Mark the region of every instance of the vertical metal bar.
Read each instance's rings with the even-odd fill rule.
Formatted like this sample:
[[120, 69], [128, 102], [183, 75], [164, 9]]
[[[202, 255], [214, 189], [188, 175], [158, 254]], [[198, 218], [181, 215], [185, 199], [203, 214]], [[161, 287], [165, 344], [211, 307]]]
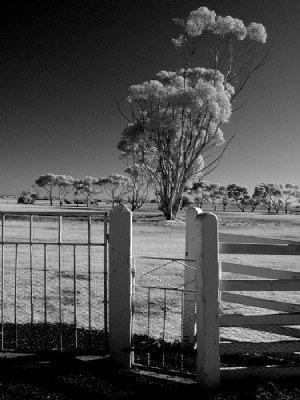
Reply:
[[91, 348], [91, 331], [92, 327], [91, 324], [92, 320], [91, 315], [91, 306], [92, 308], [91, 299], [91, 216], [88, 216], [88, 325], [89, 329], [88, 334], [88, 338], [89, 348]]
[[32, 249], [33, 229], [33, 215], [30, 215], [30, 230], [29, 234], [30, 234], [29, 240], [30, 262], [30, 313], [31, 317], [30, 326], [30, 348], [32, 351], [33, 339], [33, 325], [34, 321], [33, 298], [33, 276], [32, 253]]
[[44, 347], [46, 351], [47, 349], [47, 340], [46, 336], [47, 328], [47, 244], [44, 244], [44, 287]]
[[4, 254], [5, 248], [4, 250], [5, 234], [5, 214], [2, 214], [2, 249], [1, 262], [2, 260], [1, 269], [1, 349], [3, 352], [4, 348], [4, 258], [5, 260]]
[[15, 334], [15, 349], [19, 348], [18, 347], [18, 336], [17, 317], [17, 280], [18, 262], [18, 244], [16, 244], [15, 261], [15, 267], [14, 286], [14, 316]]
[[77, 351], [78, 345], [77, 324], [77, 273], [76, 262], [77, 264], [76, 257], [76, 246], [74, 243], [73, 247], [73, 251], [74, 261], [73, 265], [74, 269], [74, 282], [73, 280], [74, 288], [74, 325], [75, 343], [75, 348]]
[[105, 345], [105, 349], [108, 353], [109, 349], [108, 330], [108, 264], [107, 260], [108, 246], [108, 237], [107, 222], [108, 224], [107, 217], [107, 213], [105, 213], [104, 218], [104, 283], [103, 281], [104, 289], [104, 323]]
[[151, 288], [148, 288], [148, 305], [147, 326], [147, 365], [149, 368], [150, 364], [150, 315], [151, 311], [150, 307], [151, 293], [150, 295]]
[[183, 332], [184, 316], [184, 308], [185, 294], [183, 289], [181, 292], [181, 339], [180, 344], [181, 342], [180, 357], [180, 372], [183, 372], [184, 366], [184, 336]]
[[58, 288], [59, 294], [58, 292], [59, 300], [59, 350], [62, 351], [62, 298], [61, 277], [61, 254], [62, 234], [62, 216], [59, 216], [58, 238]]
[[162, 367], [166, 366], [165, 365], [165, 341], [166, 323], [167, 305], [167, 293], [166, 289], [164, 289], [164, 293], [163, 308], [163, 327], [162, 344]]
[[[132, 291], [131, 297], [132, 295], [131, 302], [132, 306], [131, 319], [131, 349], [134, 349], [135, 326], [135, 283], [136, 265], [136, 261], [134, 258], [133, 262], [132, 275], [132, 285], [131, 289]], [[132, 360], [133, 364], [135, 360], [135, 353], [136, 352], [132, 351]]]

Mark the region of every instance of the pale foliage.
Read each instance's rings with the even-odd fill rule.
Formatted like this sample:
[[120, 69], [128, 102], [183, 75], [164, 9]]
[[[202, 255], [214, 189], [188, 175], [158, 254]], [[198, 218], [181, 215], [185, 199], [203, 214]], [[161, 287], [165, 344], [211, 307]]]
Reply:
[[260, 199], [262, 205], [267, 208], [268, 212], [270, 212], [272, 207], [273, 207], [276, 213], [278, 213], [283, 204], [282, 198], [283, 194], [282, 185], [277, 183], [261, 183], [255, 187], [254, 191], [254, 195]]
[[[265, 29], [261, 24], [251, 23], [247, 28], [242, 21], [229, 16], [222, 17], [204, 6], [191, 12], [185, 20], [174, 20], [184, 31], [173, 42], [177, 49], [184, 50], [186, 61], [183, 68], [178, 67], [175, 71], [159, 71], [153, 79], [130, 87], [127, 99], [131, 110], [131, 119], [122, 134], [122, 139], [118, 146], [122, 153], [122, 157], [131, 155], [132, 159], [145, 165], [159, 194], [164, 214], [171, 219], [177, 213], [185, 184], [200, 175], [203, 177], [216, 168], [225, 149], [211, 161], [207, 162], [211, 150], [225, 142], [221, 125], [228, 123], [232, 112], [232, 102], [236, 95], [243, 87], [252, 74], [261, 65], [253, 63], [253, 45], [243, 54], [239, 52], [237, 64], [234, 61], [234, 41], [264, 43], [267, 37]], [[210, 49], [213, 61], [212, 68], [191, 67], [191, 60], [199, 49], [199, 41], [205, 32], [219, 38], [215, 46]], [[207, 40], [206, 45], [211, 46]]]
[[183, 27], [185, 34], [181, 34], [178, 39], [173, 39], [174, 45], [181, 47], [184, 41], [189, 37], [197, 37], [203, 34], [205, 30], [212, 32], [213, 34], [222, 36], [229, 35], [233, 35], [239, 40], [243, 40], [247, 37], [258, 42], [265, 43], [267, 38], [266, 29], [262, 24], [252, 22], [249, 26], [245, 26], [242, 20], [237, 19], [230, 16], [223, 17], [221, 16], [217, 16], [215, 12], [210, 10], [206, 7], [201, 7], [198, 9], [191, 12], [185, 20], [181, 19], [175, 19], [174, 21], [179, 25]]
[[131, 192], [132, 188], [132, 182], [129, 177], [118, 174], [111, 174], [110, 176], [104, 177], [98, 179], [97, 184], [101, 186], [106, 194], [112, 199], [112, 206], [115, 207], [115, 202], [119, 202], [124, 200], [124, 196]]
[[73, 189], [74, 179], [72, 176], [68, 175], [56, 175], [55, 180], [55, 186], [56, 184], [59, 200], [61, 206], [63, 203], [63, 201], [66, 197]]
[[228, 199], [232, 199], [232, 200], [239, 209], [244, 212], [247, 206], [250, 205], [251, 201], [251, 197], [248, 191], [248, 188], [235, 183], [236, 184], [231, 184], [227, 186]]
[[141, 208], [147, 199], [152, 182], [147, 170], [145, 166], [141, 163], [136, 162], [127, 167], [124, 172], [128, 174], [130, 178], [131, 182], [131, 207], [132, 211]]
[[51, 173], [46, 173], [48, 174], [42, 175], [35, 181], [35, 183], [36, 185], [42, 188], [49, 194], [50, 204], [51, 206], [53, 203], [53, 191], [55, 187], [56, 183], [56, 175]]
[[79, 195], [80, 195], [84, 196], [86, 203], [87, 206], [89, 206], [91, 202], [92, 196], [100, 192], [97, 185], [98, 181], [97, 179], [91, 176], [88, 176], [82, 179], [75, 179], [73, 183], [75, 198]]

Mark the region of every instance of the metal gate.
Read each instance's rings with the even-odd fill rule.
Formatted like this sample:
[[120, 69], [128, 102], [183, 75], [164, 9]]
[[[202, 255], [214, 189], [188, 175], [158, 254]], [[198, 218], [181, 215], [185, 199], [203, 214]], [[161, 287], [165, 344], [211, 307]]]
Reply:
[[105, 354], [108, 350], [107, 252], [108, 245], [107, 222], [107, 212], [79, 211], [27, 211], [1, 212], [1, 247], [0, 251], [1, 263], [1, 305], [1, 323], [0, 341], [1, 351], [56, 351]]
[[134, 265], [133, 306], [132, 330], [133, 366], [142, 367], [193, 377], [196, 372], [196, 350], [194, 346], [187, 343], [184, 337], [184, 310], [191, 293], [196, 291], [186, 288], [184, 273], [186, 268], [195, 268], [186, 263], [191, 260], [185, 259], [161, 257], [136, 257]]

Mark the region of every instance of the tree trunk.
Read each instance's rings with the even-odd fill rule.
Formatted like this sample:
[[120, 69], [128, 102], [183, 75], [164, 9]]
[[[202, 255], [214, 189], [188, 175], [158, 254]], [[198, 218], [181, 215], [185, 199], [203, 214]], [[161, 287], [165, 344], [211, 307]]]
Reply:
[[173, 220], [176, 218], [178, 211], [180, 207], [180, 200], [182, 199], [176, 199], [174, 205], [173, 202], [170, 200], [164, 203], [162, 209], [163, 213], [166, 218], [166, 220]]
[[131, 211], [134, 212], [136, 210], [137, 206], [137, 200], [135, 198], [134, 194], [132, 195], [131, 204]]
[[170, 203], [167, 203], [162, 205], [162, 209], [163, 213], [166, 218], [166, 220], [172, 220], [174, 219], [172, 207], [171, 207]]
[[180, 203], [182, 199], [183, 190], [185, 185], [186, 181], [185, 179], [181, 180], [181, 184], [172, 187], [168, 187], [169, 180], [169, 176], [167, 176], [162, 179], [162, 182], [165, 182], [165, 185], [162, 185], [160, 189], [160, 197], [162, 206], [162, 210], [167, 220], [173, 220], [175, 219], [180, 207]]
[[173, 212], [172, 204], [170, 200], [169, 199], [165, 200], [165, 198], [162, 202], [162, 209], [163, 213], [166, 218], [166, 220], [173, 220], [175, 218]]

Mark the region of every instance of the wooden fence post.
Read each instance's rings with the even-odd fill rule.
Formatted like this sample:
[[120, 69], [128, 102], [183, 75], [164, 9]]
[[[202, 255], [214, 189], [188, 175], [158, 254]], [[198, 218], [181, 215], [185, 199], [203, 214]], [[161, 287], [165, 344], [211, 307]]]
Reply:
[[110, 212], [109, 250], [109, 341], [110, 357], [113, 364], [120, 368], [131, 368], [131, 333], [132, 279], [132, 212], [123, 204], [121, 203]]
[[[185, 257], [187, 266], [185, 266], [184, 273], [184, 289], [189, 290], [196, 290], [196, 262], [190, 260], [196, 260], [196, 248], [199, 244], [196, 238], [196, 216], [203, 212], [200, 208], [190, 207], [186, 213]], [[196, 303], [195, 292], [186, 291], [184, 294], [183, 321], [183, 331], [184, 345], [187, 347], [194, 346], [195, 342], [196, 314]]]
[[218, 386], [220, 382], [220, 367], [219, 344], [219, 274], [218, 251], [218, 228], [217, 217], [211, 213], [201, 213], [196, 218], [197, 222], [196, 239], [198, 244], [196, 254], [196, 276], [197, 274], [196, 293], [197, 321], [197, 380], [200, 385], [209, 388]]

